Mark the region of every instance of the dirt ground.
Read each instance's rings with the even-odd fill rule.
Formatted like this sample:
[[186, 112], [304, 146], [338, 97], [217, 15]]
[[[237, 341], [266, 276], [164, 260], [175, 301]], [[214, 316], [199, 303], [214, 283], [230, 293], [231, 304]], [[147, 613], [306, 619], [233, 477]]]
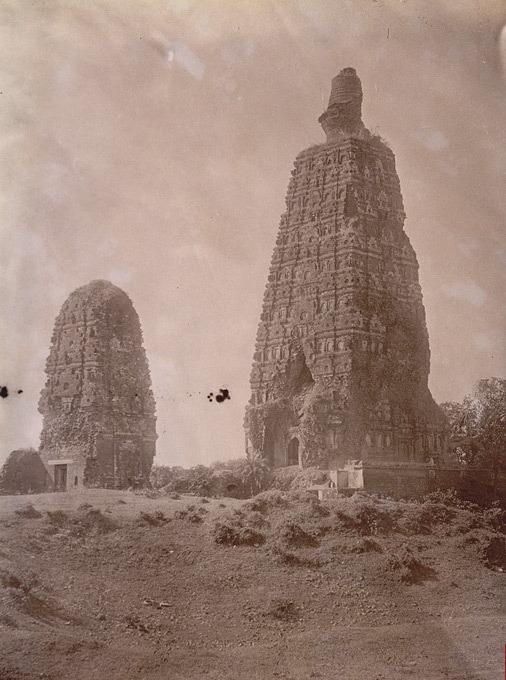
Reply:
[[286, 500], [268, 492], [265, 502], [220, 499], [149, 497], [128, 492], [90, 490], [77, 493], [0, 497], [0, 680], [101, 680], [286, 679], [405, 680], [495, 680], [502, 677], [506, 625], [502, 534], [467, 512], [415, 506], [348, 499], [320, 504], [300, 495]]

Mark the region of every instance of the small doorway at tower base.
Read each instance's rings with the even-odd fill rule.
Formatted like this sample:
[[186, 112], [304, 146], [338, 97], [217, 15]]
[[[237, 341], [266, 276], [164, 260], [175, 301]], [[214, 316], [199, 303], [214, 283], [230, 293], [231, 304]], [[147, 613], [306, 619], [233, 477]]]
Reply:
[[289, 466], [296, 465], [300, 465], [299, 444], [299, 440], [296, 436], [290, 440], [287, 448], [286, 461], [286, 465]]
[[72, 466], [75, 462], [71, 459], [56, 459], [46, 462], [53, 474], [51, 476], [53, 480], [53, 490], [57, 492], [64, 492], [68, 491], [68, 485], [71, 478], [69, 476], [69, 466]]
[[67, 491], [67, 484], [68, 470], [66, 464], [54, 465], [54, 487], [55, 491], [59, 492], [63, 491]]

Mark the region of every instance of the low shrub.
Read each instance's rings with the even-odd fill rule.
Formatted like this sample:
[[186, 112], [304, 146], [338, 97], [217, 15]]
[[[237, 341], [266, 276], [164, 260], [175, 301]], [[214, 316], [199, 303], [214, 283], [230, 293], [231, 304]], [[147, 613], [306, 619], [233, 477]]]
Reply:
[[331, 514], [329, 507], [325, 505], [318, 499], [314, 497], [310, 497], [308, 503], [311, 514], [317, 517], [329, 517]]
[[3, 587], [7, 589], [21, 590], [26, 593], [29, 592], [35, 583], [30, 583], [32, 584], [25, 583], [16, 575], [6, 571], [2, 571], [0, 574], [0, 581]]
[[350, 553], [358, 554], [362, 554], [374, 552], [381, 553], [383, 552], [383, 548], [375, 539], [368, 537], [363, 537], [354, 543], [349, 549]]
[[285, 550], [281, 545], [273, 545], [270, 549], [270, 553], [276, 563], [285, 566], [289, 566], [311, 568], [321, 567], [320, 560], [297, 555], [295, 553]]
[[93, 535], [104, 534], [116, 530], [118, 526], [115, 521], [107, 517], [98, 509], [91, 508], [72, 517], [65, 512], [60, 510], [46, 512], [53, 532], [63, 532], [72, 537], [81, 537], [87, 535]]
[[431, 533], [431, 519], [423, 509], [420, 503], [416, 503], [405, 503], [402, 513], [398, 520], [399, 530], [406, 535], [425, 535]]
[[387, 556], [387, 569], [398, 574], [400, 581], [409, 584], [421, 583], [427, 580], [435, 578], [436, 574], [435, 570], [425, 564], [417, 557], [413, 553], [409, 546], [403, 544], [397, 552]]
[[187, 514], [186, 520], [190, 522], [191, 523], [198, 524], [203, 522], [203, 518], [200, 513], [196, 511], [192, 511]]
[[242, 545], [257, 546], [265, 543], [265, 535], [258, 531], [250, 527], [238, 526], [232, 526], [228, 523], [224, 522], [218, 522], [214, 528], [214, 538], [215, 542], [221, 545], [228, 545], [237, 546]]
[[278, 598], [271, 600], [263, 615], [277, 620], [289, 622], [293, 621], [300, 620], [301, 610], [292, 600]]
[[456, 489], [448, 489], [444, 490], [438, 490], [425, 494], [424, 498], [424, 502], [435, 504], [439, 506], [443, 505], [452, 508], [456, 508], [475, 512], [480, 510], [479, 506], [467, 500], [462, 499]]
[[119, 528], [115, 521], [107, 517], [98, 509], [90, 509], [85, 514], [73, 519], [70, 525], [69, 532], [72, 536], [80, 537], [78, 536], [106, 534]]
[[319, 545], [318, 540], [299, 525], [292, 522], [287, 522], [277, 527], [274, 536], [281, 544], [294, 548], [315, 547]]
[[38, 512], [32, 504], [30, 503], [25, 506], [15, 511], [15, 515], [23, 518], [30, 519], [34, 519], [39, 518], [43, 515], [39, 511]]
[[59, 510], [49, 511], [46, 512], [48, 520], [52, 527], [58, 530], [69, 523], [70, 519], [66, 512]]
[[279, 468], [273, 471], [271, 482], [271, 488], [283, 491], [301, 491], [305, 490], [310, 486], [316, 484], [326, 484], [330, 479], [327, 471], [318, 469], [314, 467], [302, 468], [298, 466], [289, 466], [287, 467]]
[[483, 550], [483, 559], [486, 566], [500, 571], [506, 571], [506, 537], [502, 535], [498, 536], [492, 536], [484, 547]]
[[506, 536], [495, 531], [487, 529], [481, 529], [469, 533], [461, 539], [459, 547], [465, 550], [471, 546], [473, 552], [487, 568], [502, 572], [506, 570]]
[[429, 527], [432, 527], [443, 524], [447, 524], [453, 521], [456, 515], [456, 507], [449, 506], [443, 503], [433, 499], [426, 499], [420, 506], [419, 518], [421, 523]]
[[280, 491], [276, 489], [272, 489], [260, 493], [244, 504], [243, 507], [246, 510], [261, 512], [265, 513], [274, 508], [280, 508], [287, 507], [289, 503], [287, 497]]
[[6, 594], [15, 605], [26, 613], [41, 620], [47, 621], [52, 618], [59, 616], [59, 611], [56, 603], [47, 598], [37, 576], [34, 574], [24, 575], [20, 577], [10, 572], [2, 570], [0, 573], [0, 582], [4, 589]]
[[493, 506], [484, 510], [482, 514], [483, 521], [485, 525], [500, 532], [505, 533], [506, 525], [506, 514], [504, 510], [498, 505], [493, 505]]
[[235, 546], [244, 545], [254, 546], [256, 547], [265, 543], [266, 538], [264, 533], [259, 530], [259, 526], [265, 525], [265, 520], [260, 513], [252, 512], [246, 513], [239, 511], [235, 511], [217, 519], [212, 529], [212, 534], [215, 542], [221, 545]]
[[153, 513], [149, 513], [141, 511], [138, 519], [138, 523], [142, 525], [160, 526], [165, 524], [169, 522], [170, 518], [166, 517], [162, 511], [156, 511]]
[[[176, 519], [185, 519], [190, 522], [196, 524], [200, 523], [204, 520], [201, 515], [195, 508], [194, 506], [190, 506], [186, 509], [178, 510], [173, 514]], [[204, 508], [199, 508], [199, 510], [204, 510], [204, 514], [206, 512]]]
[[383, 501], [371, 496], [355, 494], [346, 504], [338, 505], [335, 512], [338, 523], [343, 529], [359, 533], [367, 536], [374, 535], [387, 534], [399, 528], [398, 527], [396, 517], [398, 513], [394, 503], [387, 501]]

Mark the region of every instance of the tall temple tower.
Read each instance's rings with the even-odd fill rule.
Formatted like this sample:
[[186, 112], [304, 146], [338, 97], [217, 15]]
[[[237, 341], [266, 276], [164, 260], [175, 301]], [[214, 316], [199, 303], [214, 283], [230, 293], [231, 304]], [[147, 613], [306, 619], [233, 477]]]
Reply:
[[66, 300], [56, 320], [46, 367], [47, 380], [39, 401], [39, 410], [43, 415], [40, 455], [58, 491], [83, 486], [125, 488], [147, 484], [155, 452], [156, 432], [155, 404], [151, 388], [149, 368], [142, 344], [142, 334], [139, 319], [127, 294], [107, 281], [97, 280], [76, 290]]
[[329, 105], [319, 119], [328, 141], [301, 152], [295, 160], [266, 288], [251, 377], [251, 398], [246, 411], [245, 426], [248, 452], [261, 454], [274, 467], [297, 464], [338, 470], [354, 459], [373, 466], [437, 464], [443, 459], [447, 445], [446, 421], [428, 389], [430, 354], [416, 255], [403, 228], [405, 216], [394, 155], [384, 142], [365, 128], [361, 119], [362, 87], [354, 68], [345, 68], [333, 79]]

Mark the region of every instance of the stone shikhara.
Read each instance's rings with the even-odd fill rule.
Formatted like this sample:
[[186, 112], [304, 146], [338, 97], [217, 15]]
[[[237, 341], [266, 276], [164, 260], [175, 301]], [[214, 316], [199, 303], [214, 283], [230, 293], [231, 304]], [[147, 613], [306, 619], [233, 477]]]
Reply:
[[147, 359], [142, 344], [142, 333], [138, 316], [127, 294], [107, 281], [93, 281], [72, 293], [64, 304], [56, 320], [46, 367], [47, 380], [40, 397], [39, 410], [43, 415], [43, 428], [39, 453], [54, 482], [55, 488], [62, 490], [82, 485], [116, 488], [139, 486], [147, 484], [155, 452], [156, 428], [155, 407]]
[[[383, 140], [367, 131], [361, 119], [362, 87], [354, 69], [346, 68], [333, 80], [329, 105], [319, 119], [326, 134], [326, 143], [311, 147], [296, 157], [266, 288], [251, 377], [251, 398], [245, 416], [247, 454], [258, 454], [274, 468], [288, 465], [315, 466], [329, 470], [336, 487], [365, 488], [376, 491], [420, 493], [436, 478], [435, 467], [443, 471], [448, 447], [448, 422], [428, 391], [430, 352], [416, 256], [403, 227], [405, 216], [394, 155]], [[61, 490], [84, 486], [124, 488], [148, 484], [156, 444], [155, 407], [139, 319], [127, 294], [107, 281], [94, 281], [70, 294], [56, 320], [46, 371], [47, 380], [38, 405], [44, 419], [39, 453], [53, 489]]]
[[295, 464], [328, 468], [337, 471], [354, 459], [373, 465], [443, 463], [447, 447], [447, 423], [428, 388], [430, 353], [416, 255], [403, 228], [405, 216], [394, 154], [382, 140], [365, 129], [361, 119], [362, 86], [353, 68], [346, 68], [333, 80], [329, 106], [320, 119], [328, 141], [301, 152], [295, 159], [268, 279], [251, 374], [251, 398], [246, 410], [245, 425], [248, 452], [266, 458], [273, 467]]

